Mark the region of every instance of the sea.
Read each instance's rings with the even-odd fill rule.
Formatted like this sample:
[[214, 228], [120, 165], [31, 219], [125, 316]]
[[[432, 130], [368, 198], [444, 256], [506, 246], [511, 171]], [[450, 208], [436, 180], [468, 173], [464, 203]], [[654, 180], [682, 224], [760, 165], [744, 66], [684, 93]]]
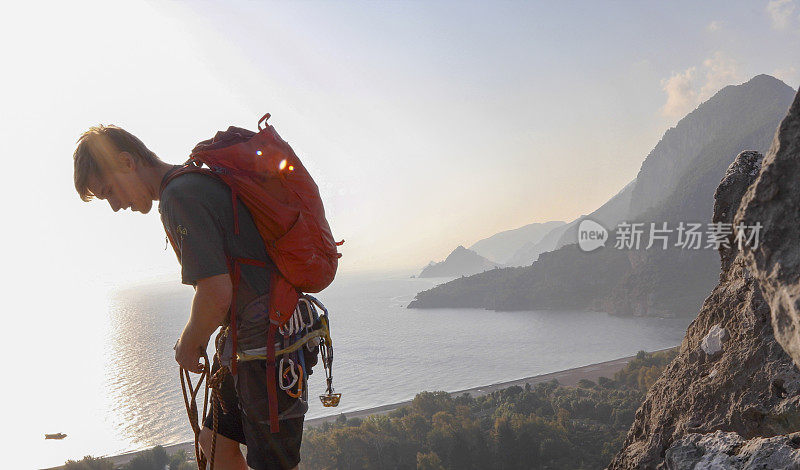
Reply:
[[[566, 311], [529, 311], [499, 312], [480, 309], [406, 309], [415, 294], [451, 279], [413, 277], [410, 272], [340, 274], [331, 286], [316, 296], [329, 308], [334, 349], [334, 388], [343, 395], [338, 408], [324, 408], [316, 397], [325, 391], [325, 377], [321, 366], [316, 367], [309, 384], [310, 407], [307, 418], [360, 410], [411, 399], [421, 391], [454, 391], [582, 366], [678, 345], [684, 336], [689, 319], [617, 317], [600, 312]], [[61, 338], [69, 338], [60, 351], [46, 356], [61, 372], [55, 374], [57, 384], [32, 371], [29, 381], [49, 391], [4, 403], [23, 424], [13, 436], [25, 452], [25, 465], [14, 468], [44, 468], [63, 464], [68, 459], [79, 459], [87, 455], [106, 456], [194, 439], [185, 412], [173, 347], [187, 319], [194, 290], [171, 280], [110, 289], [85, 307], [95, 309], [96, 326], [71, 326], [75, 322], [62, 322]], [[67, 433], [64, 440], [44, 440], [44, 433]]]

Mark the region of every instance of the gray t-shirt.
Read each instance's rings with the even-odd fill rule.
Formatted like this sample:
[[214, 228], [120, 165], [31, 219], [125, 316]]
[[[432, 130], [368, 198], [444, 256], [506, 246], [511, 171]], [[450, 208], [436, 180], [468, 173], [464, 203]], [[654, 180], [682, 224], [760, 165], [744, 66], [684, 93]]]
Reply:
[[[247, 351], [265, 347], [267, 334], [269, 281], [276, 268], [266, 251], [263, 241], [246, 206], [238, 199], [237, 206], [240, 234], [234, 234], [233, 211], [230, 187], [212, 176], [196, 173], [188, 173], [174, 178], [162, 191], [159, 208], [163, 225], [176, 244], [180, 253], [182, 283], [192, 285], [204, 278], [229, 272], [228, 257], [256, 259], [268, 263], [266, 268], [240, 264], [241, 276], [236, 302], [238, 341], [238, 350]], [[253, 378], [252, 373], [236, 378], [238, 394], [246, 394], [243, 404], [256, 411], [249, 414], [265, 412], [267, 408], [266, 384], [257, 380], [251, 385]], [[287, 395], [279, 399], [281, 420], [303, 416], [307, 410], [307, 388], [305, 388], [301, 399], [290, 399]], [[223, 364], [230, 365], [232, 345], [229, 334], [221, 360]], [[244, 369], [262, 371], [255, 376], [262, 381], [266, 378], [263, 365], [250, 364]], [[268, 420], [266, 415], [258, 419]]]
[[175, 241], [181, 253], [181, 277], [184, 284], [195, 285], [200, 279], [228, 272], [227, 253], [234, 257], [255, 259], [269, 263], [268, 269], [242, 265], [242, 276], [253, 289], [260, 294], [268, 293], [269, 279], [266, 272], [275, 269], [264, 247], [264, 243], [246, 206], [238, 199], [239, 235], [233, 232], [233, 207], [230, 187], [211, 176], [198, 173], [188, 173], [173, 179], [162, 192], [158, 208], [161, 215], [161, 221]]
[[266, 311], [270, 277], [276, 268], [266, 252], [263, 241], [246, 206], [238, 199], [239, 234], [234, 234], [233, 212], [230, 187], [212, 176], [196, 173], [188, 173], [174, 178], [162, 191], [159, 209], [163, 225], [174, 241], [180, 253], [182, 283], [195, 286], [198, 280], [220, 274], [229, 273], [228, 256], [260, 260], [267, 263], [267, 268], [240, 264], [241, 279], [237, 296], [237, 313], [240, 351], [266, 346]]

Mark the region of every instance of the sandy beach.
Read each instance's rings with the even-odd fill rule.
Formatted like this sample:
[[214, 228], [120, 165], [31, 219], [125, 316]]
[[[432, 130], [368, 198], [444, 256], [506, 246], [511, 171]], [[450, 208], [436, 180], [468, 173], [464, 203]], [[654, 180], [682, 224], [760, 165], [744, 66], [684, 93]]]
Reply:
[[[544, 382], [548, 382], [555, 379], [563, 386], [575, 386], [580, 380], [585, 379], [596, 381], [603, 376], [612, 378], [614, 373], [625, 367], [635, 356], [630, 356], [613, 360], [555, 372], [505, 382], [497, 383], [461, 390], [450, 392], [451, 395], [460, 395], [467, 393], [473, 396], [480, 396], [515, 385], [523, 386], [527, 383], [533, 385]], [[305, 428], [313, 427], [329, 421], [333, 421], [343, 414], [348, 418], [362, 418], [370, 415], [386, 413], [411, 403], [411, 400], [366, 409], [337, 414], [305, 420]], [[121, 466], [128, 462], [142, 451], [135, 451], [128, 453], [108, 457], [115, 466]], [[189, 455], [194, 455], [194, 445], [192, 441], [164, 447], [171, 454], [183, 448]], [[55, 467], [48, 470], [56, 470], [64, 467]]]

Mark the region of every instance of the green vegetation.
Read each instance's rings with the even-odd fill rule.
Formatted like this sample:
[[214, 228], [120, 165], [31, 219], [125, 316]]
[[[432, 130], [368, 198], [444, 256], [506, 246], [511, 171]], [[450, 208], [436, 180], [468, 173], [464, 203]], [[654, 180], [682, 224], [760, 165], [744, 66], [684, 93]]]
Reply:
[[114, 467], [110, 459], [104, 458], [96, 458], [91, 456], [87, 456], [83, 459], [79, 461], [74, 461], [70, 460], [65, 463], [64, 470], [164, 470], [166, 466], [170, 470], [189, 470], [196, 469], [196, 464], [188, 462], [188, 458], [186, 452], [181, 450], [171, 455], [170, 456], [162, 446], [157, 446], [152, 449], [142, 452], [134, 457], [131, 461], [120, 467]]
[[452, 468], [467, 469], [563, 468], [580, 469], [604, 468], [621, 445], [647, 390], [677, 353], [672, 351], [651, 354], [643, 351], [612, 379], [602, 378], [596, 383], [583, 379], [577, 387], [562, 387], [555, 381], [525, 387], [513, 386], [475, 399], [467, 394], [455, 397], [443, 392], [421, 392], [410, 405], [393, 411], [387, 415], [373, 415], [364, 419], [340, 417], [335, 421], [306, 431], [302, 452], [303, 467], [307, 469], [386, 469], [399, 468], [438, 469]]
[[66, 470], [114, 470], [112, 462], [105, 458], [97, 458], [90, 456], [85, 456], [83, 460], [78, 461], [68, 460], [63, 468]]
[[647, 391], [660, 376], [666, 367], [677, 355], [677, 348], [667, 350], [653, 353], [648, 353], [644, 351], [640, 351], [636, 356], [626, 367], [615, 374], [614, 378], [614, 382], [621, 386], [631, 388], [636, 388], [642, 391]]

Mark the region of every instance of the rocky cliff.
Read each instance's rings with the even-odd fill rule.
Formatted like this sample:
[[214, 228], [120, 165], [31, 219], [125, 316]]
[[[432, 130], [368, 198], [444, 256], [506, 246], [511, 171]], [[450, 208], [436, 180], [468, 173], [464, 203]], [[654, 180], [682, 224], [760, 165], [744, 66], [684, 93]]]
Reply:
[[[703, 104], [680, 120], [675, 127], [668, 130], [646, 158], [641, 166], [631, 198], [630, 215], [636, 216], [659, 204], [678, 188], [686, 183], [687, 170], [705, 158], [709, 148], [718, 145], [721, 136], [744, 138], [752, 131], [752, 122], [759, 122], [768, 127], [771, 134], [777, 125], [771, 110], [776, 106], [782, 109], [781, 118], [788, 105], [786, 93], [790, 87], [774, 77], [767, 75], [757, 75], [743, 85], [725, 87]], [[753, 141], [746, 148], [767, 150]], [[789, 101], [793, 93], [789, 90]]]
[[800, 97], [798, 93], [765, 158], [754, 152], [742, 152], [729, 168], [716, 191], [713, 220], [725, 224], [752, 226], [759, 222], [764, 226], [759, 245], [740, 243], [732, 233], [727, 240], [729, 246], [720, 246], [721, 270], [719, 282], [688, 329], [678, 355], [651, 389], [639, 410], [622, 448], [610, 464], [609, 469], [748, 468], [800, 468], [800, 439], [791, 433], [800, 429], [800, 372], [787, 351], [795, 354], [797, 341], [797, 281], [800, 276], [800, 260], [797, 233], [800, 195]]
[[748, 190], [735, 221], [748, 226], [759, 224], [764, 225], [764, 233], [760, 244], [754, 248], [745, 252], [746, 265], [758, 280], [763, 294], [771, 307], [773, 325], [777, 339], [800, 366], [800, 117], [800, 101], [796, 98], [788, 114], [779, 127], [758, 179]]

